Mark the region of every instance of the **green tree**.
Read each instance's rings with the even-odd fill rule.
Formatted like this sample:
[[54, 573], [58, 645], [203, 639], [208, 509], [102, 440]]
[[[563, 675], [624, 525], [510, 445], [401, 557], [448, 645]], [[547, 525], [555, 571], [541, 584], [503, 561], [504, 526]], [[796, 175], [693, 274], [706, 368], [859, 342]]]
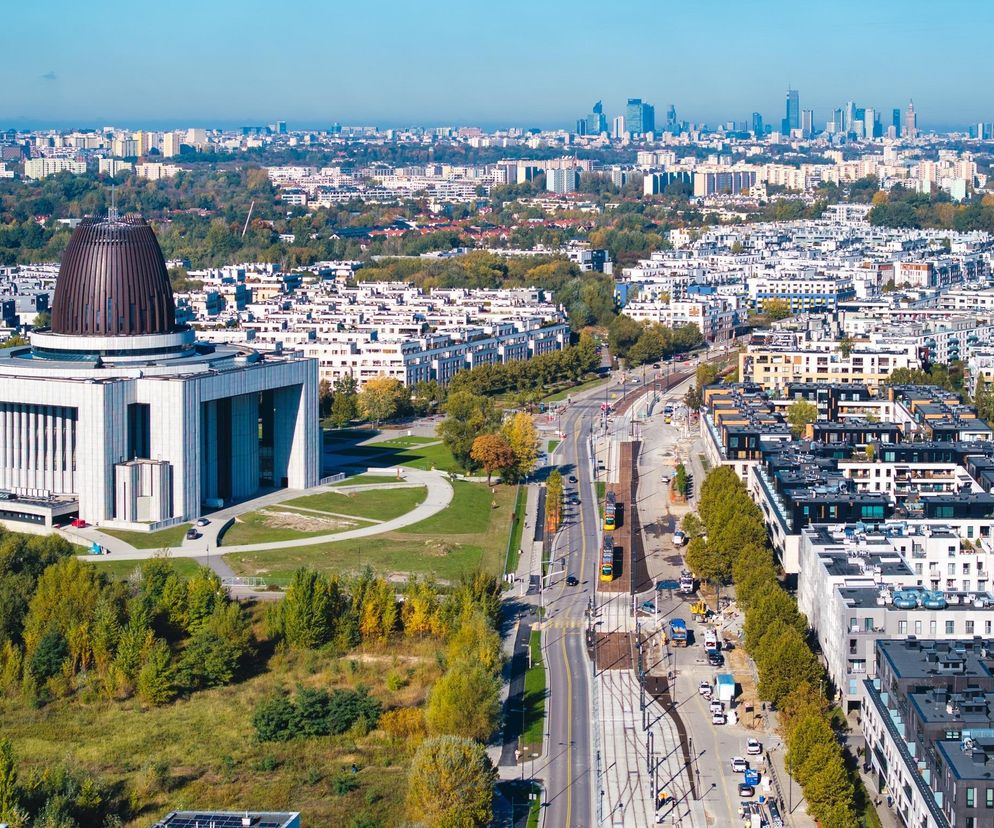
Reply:
[[335, 381], [330, 410], [329, 414], [333, 425], [340, 428], [345, 426], [359, 416], [357, 382], [351, 374], [346, 374]]
[[706, 534], [706, 529], [697, 514], [693, 512], [689, 512], [681, 520], [680, 526], [688, 539], [700, 538]]
[[365, 687], [354, 689], [337, 689], [332, 692], [329, 699], [327, 719], [330, 733], [337, 735], [344, 733], [360, 722], [366, 731], [376, 726], [381, 712], [380, 702], [369, 694]]
[[17, 762], [12, 743], [8, 738], [4, 737], [0, 739], [0, 819], [5, 819], [9, 813], [19, 805], [19, 790], [17, 784], [18, 775], [17, 770]]
[[708, 386], [717, 383], [719, 372], [717, 365], [705, 362], [698, 365], [695, 374], [696, 386], [703, 395], [703, 390]]
[[641, 323], [623, 314], [619, 314], [609, 325], [608, 334], [608, 344], [611, 354], [620, 359], [627, 358], [629, 350], [641, 338], [644, 328]]
[[701, 391], [697, 385], [692, 385], [685, 395], [683, 401], [690, 411], [698, 411], [703, 405], [703, 399]]
[[853, 339], [847, 335], [842, 338], [839, 343], [839, 350], [844, 359], [848, 359], [852, 352], [855, 344]]
[[795, 722], [786, 735], [786, 740], [788, 747], [786, 759], [786, 766], [789, 773], [799, 778], [799, 773], [812, 751], [816, 746], [825, 744], [830, 745], [835, 742], [835, 735], [826, 717], [820, 713], [810, 713]]
[[477, 664], [495, 675], [500, 675], [504, 660], [501, 637], [481, 611], [477, 611], [469, 614], [450, 636], [446, 649], [446, 663], [450, 669]]
[[429, 732], [434, 735], [450, 735], [461, 736], [484, 742], [491, 736], [495, 729], [500, 716], [500, 680], [481, 664], [461, 664], [457, 667], [449, 670], [432, 686], [426, 710], [426, 720]]
[[437, 432], [458, 463], [465, 468], [470, 467], [473, 442], [481, 434], [493, 432], [501, 422], [491, 399], [467, 390], [450, 391], [445, 407], [446, 419], [437, 427]]
[[30, 662], [30, 672], [40, 683], [59, 674], [69, 655], [69, 649], [64, 635], [57, 629], [53, 627], [46, 632], [42, 637], [32, 655]]
[[490, 823], [493, 816], [492, 809], [493, 789], [496, 779], [496, 772], [483, 747], [469, 739], [452, 736], [438, 736], [425, 739], [418, 748], [413, 758], [408, 778], [407, 808], [409, 817], [416, 823], [437, 828], [482, 828]]
[[313, 649], [329, 642], [333, 636], [332, 611], [334, 607], [333, 592], [327, 580], [314, 570], [300, 568], [295, 572], [285, 597], [276, 607], [270, 616], [271, 626], [277, 634], [282, 634], [291, 647], [302, 649]]
[[274, 694], [261, 700], [256, 706], [251, 721], [259, 741], [289, 741], [295, 734], [294, 728], [296, 721], [297, 710], [284, 691], [279, 691]]
[[139, 672], [137, 679], [137, 690], [139, 698], [148, 705], [161, 705], [173, 700], [176, 693], [174, 681], [174, 671], [171, 661], [172, 657], [169, 646], [164, 640], [158, 639], [151, 647]]
[[746, 647], [751, 653], [755, 650], [771, 625], [778, 621], [793, 629], [803, 638], [807, 630], [806, 618], [798, 610], [795, 600], [777, 585], [754, 596], [752, 604], [744, 625]]
[[817, 658], [807, 646], [804, 636], [791, 627], [785, 627], [780, 635], [776, 636], [769, 634], [763, 638], [762, 650], [757, 654], [757, 663], [760, 667], [759, 693], [762, 697], [776, 706], [799, 684], [806, 681], [813, 683], [820, 681], [823, 671]]
[[818, 409], [816, 404], [804, 399], [796, 399], [789, 407], [787, 411], [787, 421], [795, 438], [801, 436], [807, 425], [816, 421], [818, 417]]
[[898, 368], [893, 370], [884, 382], [889, 385], [928, 385], [933, 381], [929, 374], [922, 370], [909, 368]]

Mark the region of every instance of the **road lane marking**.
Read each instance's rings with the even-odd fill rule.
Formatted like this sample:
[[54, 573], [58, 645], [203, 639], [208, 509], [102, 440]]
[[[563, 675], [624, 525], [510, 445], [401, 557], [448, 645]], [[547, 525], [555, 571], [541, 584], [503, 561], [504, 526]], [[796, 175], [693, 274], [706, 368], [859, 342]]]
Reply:
[[565, 828], [571, 827], [572, 787], [573, 772], [572, 767], [572, 683], [569, 660], [567, 655], [566, 642], [567, 633], [561, 637], [561, 646], [565, 671], [566, 685], [566, 703], [567, 707], [566, 714], [567, 727], [566, 740], [566, 769], [567, 773], [566, 796], [566, 809]]

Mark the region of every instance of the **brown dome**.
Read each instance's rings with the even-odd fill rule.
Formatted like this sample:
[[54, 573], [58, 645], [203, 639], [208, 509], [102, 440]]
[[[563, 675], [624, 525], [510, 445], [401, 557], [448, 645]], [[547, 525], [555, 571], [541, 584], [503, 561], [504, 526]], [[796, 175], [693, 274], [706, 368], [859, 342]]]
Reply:
[[169, 333], [175, 330], [175, 305], [163, 256], [152, 228], [141, 217], [129, 215], [121, 219], [84, 219], [73, 233], [62, 258], [53, 301], [51, 327], [52, 333], [81, 336], [131, 336]]

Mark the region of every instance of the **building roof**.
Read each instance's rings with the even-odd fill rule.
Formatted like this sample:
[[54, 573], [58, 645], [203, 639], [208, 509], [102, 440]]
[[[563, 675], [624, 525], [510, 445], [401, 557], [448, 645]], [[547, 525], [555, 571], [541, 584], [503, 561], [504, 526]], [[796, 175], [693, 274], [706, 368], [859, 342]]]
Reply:
[[299, 812], [256, 812], [240, 811], [236, 812], [214, 811], [173, 811], [154, 824], [151, 828], [244, 828], [299, 828]]
[[53, 333], [76, 336], [132, 336], [171, 333], [175, 328], [175, 305], [163, 255], [151, 227], [141, 217], [130, 215], [123, 218], [84, 219], [75, 230], [62, 257], [53, 303], [51, 327]]

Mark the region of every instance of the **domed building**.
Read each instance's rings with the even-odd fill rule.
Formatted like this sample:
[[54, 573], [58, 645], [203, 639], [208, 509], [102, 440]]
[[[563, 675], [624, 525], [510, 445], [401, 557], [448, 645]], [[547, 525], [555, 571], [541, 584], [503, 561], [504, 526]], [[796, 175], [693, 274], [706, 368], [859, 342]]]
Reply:
[[97, 525], [130, 529], [155, 529], [197, 518], [204, 512], [276, 487], [306, 488], [319, 483], [320, 437], [317, 419], [318, 362], [291, 353], [263, 354], [249, 348], [197, 342], [193, 329], [176, 323], [174, 300], [163, 256], [152, 228], [138, 216], [112, 217], [85, 220], [75, 229], [62, 259], [54, 295], [50, 329], [33, 331], [29, 345], [0, 351], [0, 520], [15, 528], [48, 527], [77, 517]]

